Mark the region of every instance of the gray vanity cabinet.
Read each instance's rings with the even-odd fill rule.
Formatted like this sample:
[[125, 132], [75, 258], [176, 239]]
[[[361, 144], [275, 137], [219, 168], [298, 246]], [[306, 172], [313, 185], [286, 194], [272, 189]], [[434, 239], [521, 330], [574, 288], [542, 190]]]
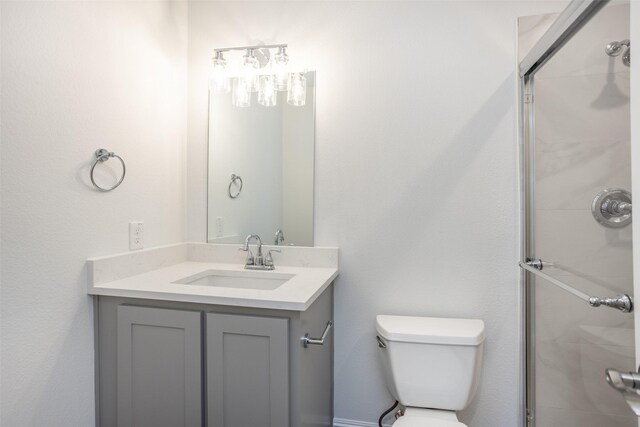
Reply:
[[176, 427], [180, 426], [191, 427], [201, 426], [201, 332], [202, 316], [200, 312], [121, 305], [117, 307], [117, 426], [122, 427]]
[[310, 427], [331, 426], [333, 417], [333, 331], [329, 334], [324, 345], [314, 345], [304, 348], [300, 340], [307, 332], [313, 337], [320, 336], [327, 322], [333, 319], [333, 289], [329, 286], [306, 311], [280, 310], [105, 296], [97, 297], [94, 304], [96, 316], [97, 416], [96, 425], [102, 427]]
[[238, 427], [245, 426], [280, 427], [289, 425], [289, 402], [288, 319], [254, 316], [212, 313], [207, 313], [206, 331], [207, 353], [208, 427]]

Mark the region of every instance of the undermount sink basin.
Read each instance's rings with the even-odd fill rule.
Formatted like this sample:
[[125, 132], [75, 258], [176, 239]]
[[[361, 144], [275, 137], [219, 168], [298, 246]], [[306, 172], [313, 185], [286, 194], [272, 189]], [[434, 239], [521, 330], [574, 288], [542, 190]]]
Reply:
[[248, 271], [207, 270], [172, 282], [177, 284], [242, 289], [273, 290], [277, 288], [296, 275], [270, 272]]

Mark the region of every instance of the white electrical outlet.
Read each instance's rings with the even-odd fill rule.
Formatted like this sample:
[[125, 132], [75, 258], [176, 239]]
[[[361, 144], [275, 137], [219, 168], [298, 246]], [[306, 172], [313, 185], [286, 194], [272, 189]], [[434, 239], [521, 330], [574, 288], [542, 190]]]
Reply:
[[129, 244], [130, 250], [143, 249], [144, 245], [144, 222], [129, 222]]
[[216, 226], [217, 228], [216, 233], [217, 237], [222, 237], [224, 233], [224, 218], [222, 217], [217, 217], [216, 220]]

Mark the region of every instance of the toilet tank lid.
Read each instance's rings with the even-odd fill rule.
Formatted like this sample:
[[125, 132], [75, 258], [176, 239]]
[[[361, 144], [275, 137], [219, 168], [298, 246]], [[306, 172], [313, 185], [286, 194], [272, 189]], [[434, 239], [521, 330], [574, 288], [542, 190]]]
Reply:
[[444, 318], [399, 316], [387, 315], [377, 315], [376, 320], [376, 330], [384, 338], [389, 341], [413, 342], [417, 343], [434, 344], [467, 345], [471, 346], [478, 345], [484, 341], [484, 321], [477, 319]]

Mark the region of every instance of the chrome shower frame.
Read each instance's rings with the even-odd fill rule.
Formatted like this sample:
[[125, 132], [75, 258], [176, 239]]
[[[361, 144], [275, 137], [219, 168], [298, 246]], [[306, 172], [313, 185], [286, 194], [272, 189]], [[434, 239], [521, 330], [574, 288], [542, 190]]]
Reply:
[[[607, 4], [610, 0], [573, 0], [558, 17], [519, 64], [519, 112], [520, 124], [519, 128], [520, 188], [521, 230], [520, 260], [535, 259], [533, 212], [535, 205], [534, 193], [535, 177], [535, 138], [534, 77], [536, 72], [577, 32], [603, 7]], [[526, 427], [535, 427], [536, 423], [534, 410], [535, 406], [535, 384], [534, 380], [535, 366], [535, 313], [533, 309], [535, 297], [534, 276], [525, 270], [521, 270], [520, 275], [521, 290], [520, 294], [521, 304], [520, 347], [521, 357], [521, 383], [525, 384], [521, 391], [521, 426]]]

